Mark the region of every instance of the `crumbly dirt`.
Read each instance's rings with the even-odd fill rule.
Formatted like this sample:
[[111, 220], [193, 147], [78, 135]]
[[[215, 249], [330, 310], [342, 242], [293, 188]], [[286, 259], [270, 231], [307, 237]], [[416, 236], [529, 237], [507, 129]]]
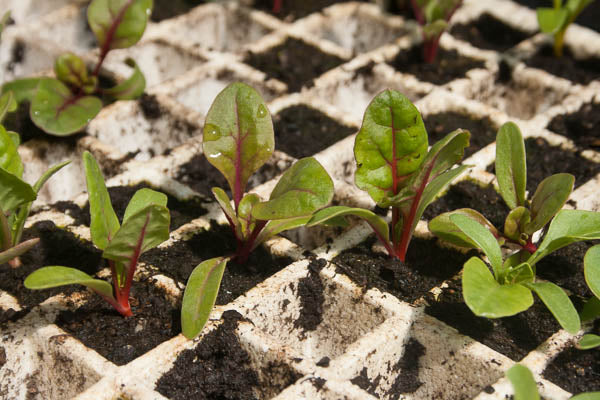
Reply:
[[589, 102], [582, 105], [578, 111], [572, 113], [559, 115], [553, 118], [546, 129], [565, 136], [571, 139], [581, 148], [589, 148], [600, 151], [600, 103], [596, 102]]
[[159, 22], [163, 20], [171, 18], [187, 13], [190, 9], [206, 2], [201, 0], [154, 0], [153, 10], [150, 19], [154, 22]]
[[560, 326], [541, 301], [537, 299], [531, 308], [514, 316], [497, 319], [491, 319], [475, 316], [464, 302], [462, 295], [462, 285], [460, 279], [449, 281], [448, 285], [436, 299], [433, 294], [428, 294], [427, 299], [429, 304], [425, 312], [455, 328], [461, 333], [468, 336], [509, 357], [515, 361], [519, 361], [543, 342], [554, 333], [559, 330]]
[[[169, 247], [152, 249], [141, 256], [141, 261], [152, 265], [159, 269], [162, 274], [172, 277], [178, 282], [184, 284], [195, 267], [203, 261], [215, 257], [231, 255], [235, 250], [235, 241], [229, 225], [219, 225], [213, 222], [210, 230], [201, 231], [188, 240], [180, 241]], [[220, 305], [227, 304], [257, 284], [292, 262], [289, 257], [275, 257], [260, 245], [251, 255], [247, 263], [243, 265], [230, 261], [225, 269], [216, 303]]]
[[397, 71], [414, 75], [420, 80], [442, 85], [459, 78], [464, 78], [467, 72], [473, 68], [484, 68], [484, 62], [461, 55], [455, 50], [447, 50], [440, 47], [433, 63], [429, 64], [423, 62], [423, 51], [421, 46], [414, 46], [409, 49], [401, 51], [398, 54], [390, 63]]
[[594, 80], [600, 79], [600, 58], [594, 57], [595, 58], [577, 59], [566, 45], [564, 48], [562, 57], [558, 58], [554, 56], [553, 50], [551, 45], [542, 46], [533, 56], [523, 61], [530, 67], [541, 69], [556, 76], [567, 79], [573, 82], [581, 84], [587, 84]]
[[[526, 138], [525, 142], [527, 173], [527, 189], [532, 197], [537, 187], [542, 180], [554, 174], [564, 172], [574, 175], [575, 179], [575, 188], [585, 183], [600, 173], [600, 164], [594, 162], [582, 157], [579, 151], [572, 151], [563, 149], [560, 147], [550, 145], [544, 138]], [[494, 164], [492, 164], [486, 169], [490, 172], [494, 173]]]
[[319, 273], [327, 264], [326, 260], [322, 259], [316, 259], [311, 261], [308, 267], [308, 275], [298, 281], [297, 294], [300, 301], [301, 308], [299, 317], [294, 323], [294, 328], [298, 329], [302, 329], [303, 332], [316, 330], [319, 324], [322, 322], [323, 306], [325, 299], [323, 293], [324, 287], [320, 277]]
[[311, 156], [321, 151], [342, 139], [356, 132], [357, 129], [342, 125], [321, 112], [305, 105], [297, 105], [285, 109], [276, 114], [273, 119], [277, 149], [286, 153], [291, 156], [299, 159], [304, 157]]
[[137, 100], [141, 110], [143, 114], [146, 118], [150, 120], [154, 120], [160, 117], [164, 112], [162, 108], [155, 95], [150, 95], [144, 92], [138, 100]]
[[514, 28], [506, 24], [488, 13], [484, 13], [478, 17], [475, 21], [472, 21], [467, 24], [456, 24], [451, 27], [450, 34], [461, 40], [466, 41], [479, 48], [503, 52], [515, 46], [532, 35]]
[[490, 185], [482, 187], [472, 181], [466, 180], [451, 186], [447, 193], [429, 205], [426, 209], [423, 215], [424, 219], [430, 220], [442, 213], [452, 211], [461, 208], [470, 208], [479, 212], [487, 218], [493, 225], [499, 229], [503, 228], [505, 219], [509, 212], [508, 208], [501, 197], [496, 191], [493, 185]]
[[161, 343], [175, 336], [181, 331], [180, 320], [180, 310], [168, 301], [164, 292], [155, 286], [152, 278], [138, 282], [134, 282], [130, 296], [130, 303], [134, 316], [126, 318], [121, 315], [99, 296], [91, 293], [87, 302], [81, 307], [74, 311], [63, 311], [57, 315], [56, 324], [86, 345], [117, 365], [124, 365], [157, 346]]
[[274, 78], [286, 83], [290, 92], [298, 92], [303, 86], [310, 87], [313, 85], [313, 79], [321, 75], [325, 72], [342, 64], [344, 60], [334, 55], [324, 53], [319, 49], [300, 40], [292, 38], [287, 38], [285, 42], [263, 53], [258, 53], [248, 52], [245, 57], [244, 62], [266, 73], [269, 78]]
[[489, 144], [495, 141], [497, 129], [488, 117], [478, 118], [455, 112], [444, 112], [441, 113], [424, 116], [424, 123], [429, 136], [430, 146], [436, 142], [455, 130], [460, 128], [469, 131], [471, 135], [470, 140], [470, 146], [465, 149], [465, 159]]
[[40, 238], [40, 242], [28, 252], [21, 256], [22, 266], [14, 269], [7, 264], [0, 265], [0, 289], [14, 295], [18, 300], [21, 306], [25, 308], [30, 308], [59, 293], [70, 294], [84, 289], [78, 285], [74, 285], [42, 290], [30, 290], [24, 287], [23, 282], [28, 275], [43, 266], [60, 265], [79, 269], [93, 276], [98, 271], [103, 268], [105, 264], [100, 251], [94, 247], [92, 243], [82, 240], [71, 233], [56, 227], [52, 221], [40, 221], [24, 231], [23, 241], [36, 237]]
[[411, 303], [425, 295], [429, 290], [458, 273], [469, 256], [454, 250], [440, 247], [436, 244], [436, 240], [428, 240], [414, 237], [409, 245], [405, 263], [386, 254], [372, 251], [372, 246], [377, 240], [372, 237], [353, 248], [346, 250], [332, 260], [336, 266], [336, 270], [349, 276], [353, 281], [366, 290], [375, 287], [384, 292], [388, 292], [402, 300]]

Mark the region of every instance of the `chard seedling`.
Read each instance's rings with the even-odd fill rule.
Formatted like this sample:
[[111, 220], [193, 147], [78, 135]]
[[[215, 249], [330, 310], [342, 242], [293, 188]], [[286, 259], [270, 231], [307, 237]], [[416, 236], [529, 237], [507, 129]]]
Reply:
[[[580, 316], [583, 321], [591, 321], [600, 317], [600, 245], [595, 245], [588, 250], [584, 258], [584, 274], [586, 282], [591, 291], [594, 296], [586, 302]], [[600, 347], [600, 336], [593, 334], [587, 334], [583, 336], [577, 346], [582, 349], [588, 349]]]
[[[0, 264], [7, 262], [13, 267], [17, 267], [21, 265], [18, 257], [26, 252], [39, 242], [39, 238], [34, 238], [21, 242], [22, 235], [25, 222], [30, 212], [33, 202], [37, 197], [39, 191], [48, 179], [70, 162], [66, 161], [52, 167], [41, 176], [33, 186], [22, 180], [24, 168], [18, 150], [20, 138], [17, 133], [8, 131], [0, 124]], [[17, 109], [13, 98], [12, 91], [0, 96], [0, 123], [1, 123], [6, 113]]]
[[142, 253], [157, 246], [169, 238], [170, 213], [166, 206], [168, 196], [150, 189], [140, 189], [134, 194], [125, 211], [121, 226], [114, 211], [98, 164], [89, 152], [85, 152], [83, 156], [89, 200], [91, 221], [90, 227], [92, 242], [103, 251], [102, 256], [108, 260], [112, 276], [112, 285], [106, 281], [94, 278], [78, 269], [61, 266], [48, 266], [38, 269], [26, 278], [24, 284], [28, 289], [43, 289], [72, 284], [81, 284], [89, 288], [101, 296], [121, 314], [126, 317], [133, 316], [129, 302], [129, 295], [138, 260]]
[[572, 175], [564, 173], [555, 174], [543, 180], [538, 186], [530, 201], [526, 196], [526, 167], [525, 144], [521, 133], [517, 125], [511, 122], [506, 122], [498, 131], [496, 141], [496, 154], [495, 167], [500, 194], [510, 211], [505, 220], [504, 227], [502, 232], [477, 211], [465, 208], [441, 214], [430, 221], [429, 226], [430, 231], [440, 238], [460, 247], [477, 248], [476, 244], [471, 242], [454, 225], [450, 219], [451, 215], [460, 214], [465, 215], [485, 226], [496, 238], [500, 245], [508, 244], [516, 246], [532, 254], [537, 250], [532, 238], [534, 233], [546, 226], [557, 212], [563, 207], [572, 191], [575, 179]]
[[226, 263], [231, 259], [244, 264], [249, 255], [257, 246], [280, 232], [305, 225], [315, 211], [329, 204], [333, 196], [333, 182], [323, 167], [312, 156], [298, 161], [282, 175], [273, 190], [268, 201], [263, 201], [257, 194], [245, 193], [248, 178], [270, 158], [274, 150], [274, 134], [271, 116], [261, 96], [252, 88], [242, 83], [233, 83], [224, 89], [215, 99], [206, 117], [203, 134], [203, 150], [209, 162], [223, 174], [228, 181], [233, 199], [233, 206], [224, 189], [216, 187], [211, 190], [230, 225], [237, 242], [236, 252], [232, 255], [207, 260], [196, 267], [188, 280], [182, 304], [182, 330], [185, 337], [192, 338], [200, 333], [215, 302]]
[[82, 59], [73, 53], [62, 54], [55, 61], [54, 70], [56, 78], [45, 77], [20, 79], [4, 84], [1, 92], [14, 91], [17, 103], [26, 102], [30, 103], [30, 117], [36, 126], [50, 134], [58, 136], [71, 135], [83, 129], [100, 111], [103, 105], [100, 96], [116, 100], [127, 100], [139, 97], [145, 89], [145, 78], [133, 59], [127, 59], [126, 63], [133, 68], [133, 73], [128, 79], [111, 88], [100, 88], [99, 83], [100, 69], [109, 51], [114, 49], [127, 48], [138, 42], [144, 32], [153, 4], [153, 0], [93, 0], [89, 5], [87, 15], [89, 25], [96, 37], [100, 47], [99, 60], [91, 73]]
[[433, 145], [428, 153], [428, 136], [421, 115], [413, 104], [402, 94], [393, 90], [385, 90], [374, 98], [365, 112], [361, 128], [355, 139], [354, 152], [357, 167], [355, 178], [356, 185], [367, 192], [379, 207], [392, 208], [392, 219], [389, 227], [387, 221], [370, 210], [340, 206], [334, 206], [317, 211], [306, 226], [321, 224], [334, 225], [344, 225], [348, 223], [345, 217], [351, 215], [364, 219], [370, 226], [386, 249], [389, 255], [404, 261], [409, 243], [417, 224], [425, 209], [450, 182], [468, 167], [463, 165], [453, 169], [449, 169], [463, 158], [465, 148], [469, 145], [470, 132], [458, 129]]
[[556, 57], [562, 57], [564, 44], [564, 36], [569, 26], [586, 7], [591, 4], [594, 0], [567, 0], [563, 5], [563, 0], [553, 0], [553, 8], [545, 7], [536, 9], [539, 26], [541, 31], [554, 37], [553, 49]]
[[462, 3], [462, 0], [411, 0], [411, 4], [416, 18], [422, 28], [423, 46], [423, 55], [425, 63], [433, 63], [435, 60], [441, 36], [445, 31], [452, 16]]

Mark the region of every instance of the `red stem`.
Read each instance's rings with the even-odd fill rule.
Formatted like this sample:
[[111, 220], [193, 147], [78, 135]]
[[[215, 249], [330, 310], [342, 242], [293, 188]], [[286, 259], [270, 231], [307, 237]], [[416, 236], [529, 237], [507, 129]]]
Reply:
[[255, 226], [247, 240], [241, 242], [243, 247], [236, 249], [235, 259], [238, 263], [242, 264], [246, 263], [251, 252], [254, 246], [254, 243], [257, 237], [264, 227], [268, 221], [258, 220]]
[[281, 11], [282, 4], [282, 0], [274, 0], [272, 12], [275, 14], [279, 14]]
[[100, 52], [99, 60], [93, 72], [93, 76], [98, 76], [101, 66], [103, 63], [107, 54], [111, 50], [110, 45], [113, 40], [115, 33], [123, 18], [125, 13], [132, 4], [134, 0], [130, 0], [126, 5], [122, 7], [117, 16], [108, 30], [107, 29], [105, 40]]

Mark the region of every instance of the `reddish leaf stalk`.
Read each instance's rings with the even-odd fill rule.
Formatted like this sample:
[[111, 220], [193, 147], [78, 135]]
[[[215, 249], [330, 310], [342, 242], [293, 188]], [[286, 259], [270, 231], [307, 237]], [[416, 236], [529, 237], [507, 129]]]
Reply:
[[245, 241], [237, 242], [242, 244], [242, 247], [238, 247], [235, 254], [235, 259], [238, 263], [242, 264], [246, 263], [251, 252], [253, 250], [255, 241], [259, 234], [265, 226], [268, 221], [258, 220], [256, 224], [249, 237]]
[[278, 14], [281, 12], [282, 4], [282, 0], [274, 0], [273, 4], [273, 8], [272, 11], [274, 14]]
[[[397, 195], [399, 190], [398, 186], [399, 180], [397, 174], [397, 161], [398, 163], [396, 152], [396, 134], [393, 115], [393, 110], [390, 106], [391, 123], [392, 135], [392, 155], [391, 168], [392, 172], [393, 184], [392, 190], [394, 195]], [[395, 227], [398, 222], [399, 218], [399, 211], [397, 207], [393, 207], [392, 212], [392, 218], [391, 231], [392, 243], [397, 243], [397, 235]]]

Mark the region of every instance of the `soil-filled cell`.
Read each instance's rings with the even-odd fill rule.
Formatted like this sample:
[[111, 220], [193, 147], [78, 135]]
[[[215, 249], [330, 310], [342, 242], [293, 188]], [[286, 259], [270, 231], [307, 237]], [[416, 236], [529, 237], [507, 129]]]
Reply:
[[600, 103], [592, 101], [594, 102], [584, 103], [576, 112], [558, 115], [552, 119], [547, 128], [554, 132], [565, 136], [574, 141], [576, 145], [582, 148], [589, 148], [600, 151]]
[[468, 42], [477, 47], [484, 49], [504, 52], [532, 35], [512, 27], [488, 13], [484, 13], [475, 20], [465, 24], [457, 24], [452, 26], [450, 33], [457, 38]]

